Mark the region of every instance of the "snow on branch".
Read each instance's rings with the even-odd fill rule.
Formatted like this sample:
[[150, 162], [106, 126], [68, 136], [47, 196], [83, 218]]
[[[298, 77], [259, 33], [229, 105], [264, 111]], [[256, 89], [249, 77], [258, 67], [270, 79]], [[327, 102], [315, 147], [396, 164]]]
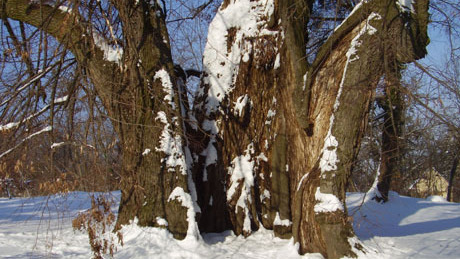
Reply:
[[35, 82], [40, 79], [48, 73], [54, 66], [49, 66], [51, 67], [48, 67], [44, 70], [40, 70], [38, 74], [37, 74], [31, 78], [27, 79], [28, 81], [23, 84], [22, 86], [17, 86], [19, 87], [15, 90], [15, 94], [13, 95], [9, 98], [1, 103], [0, 102], [0, 106], [2, 106], [8, 103], [15, 97], [23, 90], [25, 89]]
[[[18, 127], [28, 121], [34, 118], [39, 116], [45, 112], [49, 109], [50, 109], [52, 105], [50, 104], [44, 107], [39, 111], [18, 122], [11, 122], [7, 124], [3, 125], [0, 125], [0, 132], [5, 131], [6, 131], [17, 128]], [[61, 97], [54, 100], [53, 105], [63, 104], [63, 103], [67, 102], [68, 99], [68, 95]]]
[[7, 155], [20, 146], [28, 140], [43, 133], [48, 132], [52, 130], [52, 128], [51, 126], [47, 126], [41, 130], [32, 134], [25, 138], [19, 143], [15, 146], [12, 148], [6, 151], [1, 154], [0, 155], [0, 159]]

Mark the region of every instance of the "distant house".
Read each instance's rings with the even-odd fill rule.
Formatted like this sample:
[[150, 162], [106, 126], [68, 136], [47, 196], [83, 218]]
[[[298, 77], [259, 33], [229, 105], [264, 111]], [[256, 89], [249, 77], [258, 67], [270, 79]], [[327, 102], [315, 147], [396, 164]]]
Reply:
[[425, 172], [422, 177], [416, 180], [409, 189], [411, 194], [411, 196], [425, 198], [432, 195], [437, 195], [442, 197], [447, 198], [448, 185], [448, 181], [440, 174], [433, 168], [429, 171]]

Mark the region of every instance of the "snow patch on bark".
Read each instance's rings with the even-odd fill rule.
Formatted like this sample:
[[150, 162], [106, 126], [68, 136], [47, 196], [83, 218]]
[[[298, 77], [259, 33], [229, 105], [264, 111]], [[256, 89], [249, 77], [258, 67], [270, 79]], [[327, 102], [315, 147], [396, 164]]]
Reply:
[[303, 79], [303, 86], [302, 90], [305, 91], [306, 89], [307, 82], [308, 78], [308, 71], [304, 74]]
[[272, 119], [276, 114], [276, 110], [269, 109], [267, 113], [267, 118], [265, 122], [266, 125], [271, 125], [272, 121]]
[[260, 199], [262, 202], [266, 199], [269, 199], [271, 197], [270, 193], [266, 188], [261, 195], [260, 193]]
[[415, 10], [413, 4], [413, 0], [396, 0], [396, 2], [397, 6], [401, 13], [402, 12], [409, 13], [409, 12], [414, 13], [415, 13]]
[[16, 128], [18, 126], [19, 126], [20, 123], [18, 122], [11, 122], [9, 123], [4, 125], [0, 125], [0, 132], [3, 131], [7, 131], [11, 129]]
[[154, 80], [160, 79], [161, 83], [162, 82], [163, 90], [166, 94], [165, 98], [163, 99], [169, 103], [174, 111], [176, 108], [173, 97], [174, 97], [174, 90], [169, 74], [166, 70], [162, 69], [158, 71], [157, 71], [154, 77]]
[[280, 54], [279, 52], [276, 56], [274, 65], [274, 69], [278, 69], [280, 66]]
[[186, 208], [187, 208], [187, 215], [188, 227], [187, 234], [185, 239], [201, 239], [201, 238], [198, 227], [196, 223], [196, 218], [195, 220], [196, 212], [196, 202], [195, 202], [190, 194], [184, 191], [185, 190], [181, 187], [176, 187], [171, 193], [167, 201], [169, 202], [175, 200], [176, 200], [180, 201], [182, 206]]
[[244, 155], [239, 156], [232, 160], [231, 164], [232, 166], [228, 168], [229, 172], [231, 176], [231, 185], [227, 192], [227, 200], [231, 200], [231, 199], [235, 192], [237, 187], [239, 186], [239, 181], [243, 179], [243, 188], [248, 186], [247, 190], [254, 185], [253, 168], [254, 170], [254, 161], [252, 161], [251, 155], [254, 151], [252, 143], [248, 145]]
[[348, 66], [350, 63], [359, 59], [359, 57], [357, 54], [358, 48], [362, 45], [361, 37], [366, 34], [373, 35], [377, 30], [368, 23], [374, 19], [381, 19], [380, 15], [376, 13], [371, 13], [366, 21], [365, 25], [353, 39], [351, 43], [350, 47], [346, 54], [347, 59], [342, 77], [339, 88], [333, 108], [333, 111], [330, 118], [329, 128], [322, 151], [322, 156], [320, 162], [321, 173], [337, 170], [337, 163], [340, 161], [338, 157], [336, 152], [339, 144], [336, 138], [332, 134], [332, 128], [334, 123], [335, 115], [340, 105], [340, 99], [343, 89], [344, 84], [346, 77]]
[[308, 177], [309, 173], [307, 173], [303, 175], [298, 184], [296, 191], [299, 191], [304, 180]]
[[[324, 172], [337, 170], [337, 164], [340, 160], [338, 159], [337, 152], [338, 142], [334, 136], [332, 135], [331, 128], [330, 128], [327, 135], [325, 139], [325, 143], [323, 148], [322, 155], [320, 162], [321, 173], [325, 173]], [[333, 121], [335, 116], [331, 115], [331, 121]]]
[[148, 155], [151, 151], [151, 150], [147, 148], [148, 149], [146, 149], [143, 151], [142, 156], [144, 156]]
[[[272, 35], [277, 36], [281, 34], [277, 31], [272, 31], [267, 28], [267, 21], [272, 15], [274, 11], [274, 0], [255, 1], [245, 0], [241, 0], [229, 5], [225, 9], [220, 8], [209, 27], [208, 37], [203, 56], [204, 70], [206, 76], [203, 79], [204, 85], [209, 86], [205, 102], [207, 115], [213, 112], [218, 111], [220, 103], [233, 88], [240, 63], [248, 61], [253, 49], [252, 43], [245, 39], [266, 35]], [[202, 88], [198, 90], [199, 95], [205, 93]], [[233, 45], [228, 46], [229, 42]]]
[[261, 160], [265, 162], [268, 162], [268, 159], [264, 153], [263, 152], [258, 155], [260, 156], [257, 156], [257, 159], [259, 163]]
[[244, 155], [239, 156], [232, 160], [231, 164], [232, 166], [228, 168], [229, 171], [231, 184], [229, 189], [227, 191], [227, 201], [231, 201], [238, 187], [241, 186], [241, 192], [237, 201], [235, 208], [235, 212], [238, 213], [238, 206], [243, 210], [244, 216], [243, 230], [247, 232], [251, 232], [250, 216], [249, 212], [248, 203], [251, 202], [251, 189], [254, 184], [254, 178], [253, 174], [254, 168], [254, 162], [251, 157], [254, 152], [254, 148], [252, 143], [248, 145]]
[[292, 222], [288, 219], [281, 220], [279, 214], [279, 212], [276, 212], [276, 215], [274, 220], [273, 225], [280, 226], [284, 226], [288, 227], [292, 225]]
[[186, 160], [188, 179], [188, 184], [189, 192], [192, 198], [195, 213], [201, 213], [201, 210], [197, 202], [197, 197], [196, 186], [194, 181], [192, 177], [192, 173], [191, 171], [193, 160], [191, 152], [188, 146], [185, 149]]
[[219, 121], [213, 120], [207, 120], [207, 119], [203, 121], [202, 126], [204, 130], [214, 135], [217, 135], [219, 131], [218, 122]]
[[332, 212], [339, 210], [343, 211], [344, 209], [342, 202], [334, 195], [333, 194], [329, 194], [321, 193], [320, 188], [318, 187], [315, 194], [315, 198], [318, 202], [314, 207], [314, 209], [315, 213], [319, 213]]
[[[158, 152], [163, 152], [166, 156], [161, 160], [166, 164], [168, 172], [174, 172], [176, 167], [179, 166], [180, 171], [183, 175], [187, 175], [186, 168], [186, 162], [184, 154], [182, 150], [182, 137], [177, 133], [174, 137], [170, 128], [171, 126], [167, 119], [166, 112], [160, 111], [155, 119], [160, 121], [165, 125], [162, 132], [160, 139], [160, 143], [159, 147], [154, 148]], [[175, 116], [172, 120], [175, 121], [179, 119]]]
[[156, 221], [159, 226], [163, 226], [167, 227], [168, 225], [168, 223], [166, 219], [160, 217], [156, 217]]
[[66, 142], [60, 142], [56, 143], [53, 143], [50, 148], [53, 149], [60, 147], [66, 144], [64, 143]]
[[236, 102], [234, 102], [234, 115], [237, 116], [241, 117], [243, 111], [245, 107], [245, 106], [249, 104], [252, 108], [252, 102], [247, 94], [244, 95], [239, 97], [238, 97]]
[[123, 54], [123, 50], [121, 46], [117, 45], [114, 46], [109, 44], [104, 38], [94, 31], [92, 34], [95, 45], [100, 48], [104, 55], [104, 59], [110, 62], [114, 62], [119, 65], [121, 65], [121, 62]]

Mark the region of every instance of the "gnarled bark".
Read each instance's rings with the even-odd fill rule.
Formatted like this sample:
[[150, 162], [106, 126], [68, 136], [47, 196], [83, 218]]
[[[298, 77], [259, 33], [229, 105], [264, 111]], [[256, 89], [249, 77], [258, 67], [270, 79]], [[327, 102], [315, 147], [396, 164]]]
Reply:
[[[116, 60], [111, 60], [104, 52], [108, 45], [107, 40], [95, 32], [90, 24], [77, 11], [24, 0], [3, 0], [0, 11], [3, 20], [9, 18], [27, 23], [43, 30], [53, 36], [66, 47], [72, 51], [78, 61], [85, 70], [104, 105], [120, 140], [122, 152], [122, 160], [121, 184], [122, 194], [117, 225], [125, 224], [137, 217], [139, 225], [167, 227], [176, 238], [183, 238], [188, 234], [197, 234], [195, 230], [195, 210], [190, 192], [187, 172], [185, 143], [181, 111], [182, 101], [179, 95], [180, 91], [176, 83], [163, 11], [155, 1], [111, 1], [117, 10], [122, 23], [124, 40], [123, 55]], [[169, 224], [164, 224], [165, 219]]]
[[[415, 13], [401, 12], [394, 1], [376, 0], [360, 4], [321, 48], [313, 64], [307, 64], [305, 57], [305, 25], [308, 20], [312, 3], [307, 1], [242, 1], [225, 1], [211, 25], [204, 60], [206, 73], [195, 108], [197, 118], [206, 132], [202, 136], [205, 144], [195, 151], [205, 163], [195, 167], [194, 176], [197, 184], [212, 192], [200, 192], [198, 195], [204, 218], [211, 220], [227, 213], [235, 234], [248, 235], [262, 225], [282, 237], [293, 237], [300, 245], [300, 253], [318, 252], [329, 258], [337, 258], [355, 255], [350, 240], [354, 235], [347, 214], [345, 203], [345, 190], [365, 126], [369, 104], [379, 79], [384, 72], [383, 57], [400, 62], [408, 62], [425, 55], [427, 15], [427, 1], [418, 0], [414, 5]], [[239, 22], [232, 19], [233, 9], [238, 7], [243, 14], [246, 5], [253, 20]], [[228, 29], [220, 34], [216, 31], [223, 28]], [[214, 208], [207, 207], [212, 199]], [[219, 197], [219, 203], [215, 206], [215, 197]], [[226, 205], [227, 212], [221, 211]]]

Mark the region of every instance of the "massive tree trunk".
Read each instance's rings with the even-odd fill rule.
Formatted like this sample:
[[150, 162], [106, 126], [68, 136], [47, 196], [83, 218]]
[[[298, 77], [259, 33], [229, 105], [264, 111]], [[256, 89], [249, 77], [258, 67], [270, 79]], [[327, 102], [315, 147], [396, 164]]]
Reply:
[[107, 40], [94, 29], [90, 22], [85, 21], [88, 17], [79, 14], [77, 6], [73, 9], [61, 8], [25, 0], [2, 1], [1, 11], [3, 19], [9, 18], [25, 22], [42, 29], [56, 38], [59, 42], [72, 51], [78, 61], [85, 70], [105, 108], [120, 139], [122, 155], [121, 189], [122, 194], [117, 225], [125, 224], [137, 217], [139, 225], [165, 227], [171, 231], [176, 238], [182, 239], [188, 234], [197, 234], [195, 219], [196, 208], [188, 187], [193, 185], [188, 176], [186, 161], [186, 151], [181, 110], [182, 104], [180, 89], [176, 83], [163, 10], [156, 1], [136, 1], [114, 0], [110, 2], [117, 9], [123, 28], [123, 48], [110, 45]]
[[[318, 252], [330, 258], [354, 255], [355, 243], [345, 204], [345, 190], [365, 123], [369, 104], [375, 85], [383, 72], [382, 57], [404, 63], [422, 57], [426, 47], [427, 0], [414, 2], [413, 13], [391, 0], [374, 0], [359, 4], [350, 16], [331, 36], [321, 49], [313, 63], [309, 65], [305, 56], [306, 28], [313, 1], [297, 0], [278, 1], [274, 0], [225, 0], [211, 25], [204, 59], [205, 73], [195, 107], [196, 117], [201, 129], [190, 123], [189, 128], [195, 130], [195, 139], [191, 143], [195, 153], [193, 177], [199, 188], [198, 202], [203, 212], [199, 224], [203, 231], [219, 231], [231, 227], [238, 234], [248, 235], [261, 226], [273, 230], [280, 237], [293, 237], [300, 245], [300, 253]], [[196, 233], [193, 182], [188, 176], [189, 153], [185, 144], [181, 88], [176, 84], [163, 11], [155, 1], [137, 1], [115, 0], [111, 1], [118, 11], [123, 27], [124, 55], [114, 59], [112, 55], [116, 50], [107, 53], [109, 45], [94, 33], [90, 24], [77, 12], [45, 5], [31, 9], [32, 2], [24, 0], [3, 0], [0, 10], [4, 18], [12, 18], [42, 28], [71, 50], [86, 72], [111, 118], [122, 144], [122, 194], [118, 222], [118, 226], [138, 217], [140, 225], [166, 227], [179, 239]]]
[[329, 258], [355, 255], [352, 227], [347, 217], [345, 202], [345, 191], [366, 121], [370, 101], [377, 83], [384, 71], [383, 58], [400, 62], [409, 62], [425, 55], [427, 16], [427, 1], [418, 0], [413, 6], [414, 12], [407, 11], [393, 1], [379, 0], [359, 4], [354, 11], [330, 37], [319, 52], [313, 64], [307, 64], [305, 56], [305, 34], [312, 1], [252, 1], [224, 1], [210, 27], [204, 59], [205, 74], [195, 106], [196, 116], [204, 131], [197, 140], [204, 145], [196, 147], [197, 161], [194, 171], [194, 179], [199, 187], [198, 200], [203, 212], [200, 227], [205, 231], [221, 230], [230, 224], [236, 234], [248, 235], [262, 225], [281, 237], [293, 237], [300, 245], [300, 253], [318, 252]]

